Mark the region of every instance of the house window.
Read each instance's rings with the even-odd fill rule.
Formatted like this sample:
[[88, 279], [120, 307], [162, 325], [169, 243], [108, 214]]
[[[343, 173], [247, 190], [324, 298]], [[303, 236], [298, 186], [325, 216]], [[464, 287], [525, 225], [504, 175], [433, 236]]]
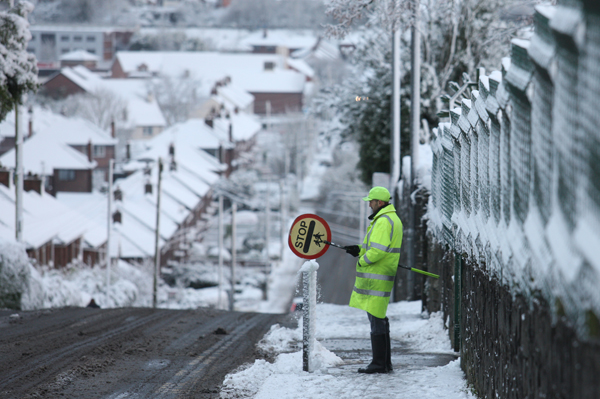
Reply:
[[88, 49], [86, 50], [88, 53], [95, 54], [96, 52], [96, 50], [94, 49]]
[[77, 42], [81, 42], [82, 40], [82, 36], [74, 36], [73, 39], [73, 41]]
[[61, 181], [71, 181], [75, 180], [75, 170], [72, 170], [62, 169], [58, 171], [58, 179]]
[[151, 127], [143, 127], [143, 136], [147, 137], [152, 136], [153, 132], [153, 128]]
[[37, 35], [33, 34], [31, 36], [31, 41], [35, 41], [36, 36]]
[[105, 158], [106, 156], [106, 146], [93, 145], [93, 157], [96, 158]]
[[94, 36], [87, 36], [86, 39], [87, 42], [94, 42], [96, 41], [96, 37]]
[[61, 38], [61, 42], [68, 42], [69, 40], [69, 36], [67, 35], [62, 35]]
[[65, 54], [70, 52], [70, 49], [69, 48], [65, 48], [60, 51], [62, 52], [60, 53]]
[[270, 71], [274, 70], [275, 65], [274, 62], [270, 62], [268, 61], [264, 63], [264, 70], [266, 71]]

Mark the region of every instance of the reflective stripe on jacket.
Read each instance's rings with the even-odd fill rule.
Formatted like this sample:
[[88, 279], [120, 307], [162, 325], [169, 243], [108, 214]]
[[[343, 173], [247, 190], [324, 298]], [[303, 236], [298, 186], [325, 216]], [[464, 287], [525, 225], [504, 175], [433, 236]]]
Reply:
[[403, 231], [403, 226], [396, 213], [394, 206], [390, 204], [381, 209], [374, 217], [369, 227], [361, 248], [356, 268], [357, 272], [354, 288], [350, 300], [349, 306], [364, 310], [378, 318], [385, 318], [396, 273], [399, 262]]

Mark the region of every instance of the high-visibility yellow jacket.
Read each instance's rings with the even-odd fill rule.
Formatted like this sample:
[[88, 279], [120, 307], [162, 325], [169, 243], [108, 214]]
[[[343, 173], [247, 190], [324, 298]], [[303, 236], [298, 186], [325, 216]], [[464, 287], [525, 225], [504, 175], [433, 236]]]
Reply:
[[396, 273], [399, 262], [403, 231], [403, 226], [396, 213], [394, 206], [390, 204], [379, 210], [370, 224], [359, 254], [359, 259], [356, 266], [357, 273], [354, 288], [350, 300], [349, 306], [364, 310], [378, 318], [385, 318]]

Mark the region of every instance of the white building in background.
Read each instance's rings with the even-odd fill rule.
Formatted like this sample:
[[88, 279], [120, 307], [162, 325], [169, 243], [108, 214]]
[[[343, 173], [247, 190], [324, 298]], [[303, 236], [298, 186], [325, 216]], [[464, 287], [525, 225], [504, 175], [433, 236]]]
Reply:
[[62, 55], [78, 50], [83, 50], [98, 57], [98, 69], [108, 69], [117, 51], [127, 48], [129, 41], [135, 30], [119, 27], [97, 27], [86, 25], [30, 25], [32, 38], [28, 45], [28, 51], [36, 55], [41, 76], [46, 76], [56, 71], [60, 68], [59, 60]]

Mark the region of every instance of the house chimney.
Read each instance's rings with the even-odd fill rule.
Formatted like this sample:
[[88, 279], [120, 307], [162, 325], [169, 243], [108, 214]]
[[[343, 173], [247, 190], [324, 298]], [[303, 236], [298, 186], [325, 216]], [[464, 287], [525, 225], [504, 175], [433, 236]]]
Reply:
[[30, 171], [27, 176], [26, 175], [23, 181], [23, 187], [24, 191], [28, 192], [29, 191], [35, 191], [39, 194], [41, 195], [42, 193], [42, 180], [37, 174], [33, 175], [32, 175]]
[[122, 224], [122, 215], [120, 211], [118, 210], [114, 212], [112, 216], [113, 220], [113, 223], [118, 223]]
[[9, 188], [11, 187], [10, 185], [12, 174], [10, 169], [0, 166], [0, 184], [4, 185]]
[[213, 119], [211, 118], [206, 118], [205, 120], [205, 124], [212, 128], [213, 128]]
[[169, 148], [169, 156], [170, 154], [173, 158], [175, 155], [175, 148], [173, 143], [170, 143]]
[[151, 185], [150, 181], [147, 181], [144, 188], [144, 193], [147, 194], [152, 194], [152, 183]]
[[126, 147], [126, 159], [128, 162], [131, 158], [131, 146], [130, 142], [127, 142]]
[[230, 121], [229, 126], [229, 140], [232, 144], [234, 142], [233, 138], [232, 129], [232, 124]]
[[115, 128], [115, 123], [113, 119], [111, 122], [111, 134], [112, 138], [115, 138], [116, 137]]
[[87, 148], [87, 153], [89, 162], [91, 162], [93, 161], [92, 152], [92, 144], [91, 139], [88, 143]]
[[119, 187], [117, 187], [113, 194], [114, 194], [114, 200], [117, 201], [122, 201], [123, 197], [123, 194]]

